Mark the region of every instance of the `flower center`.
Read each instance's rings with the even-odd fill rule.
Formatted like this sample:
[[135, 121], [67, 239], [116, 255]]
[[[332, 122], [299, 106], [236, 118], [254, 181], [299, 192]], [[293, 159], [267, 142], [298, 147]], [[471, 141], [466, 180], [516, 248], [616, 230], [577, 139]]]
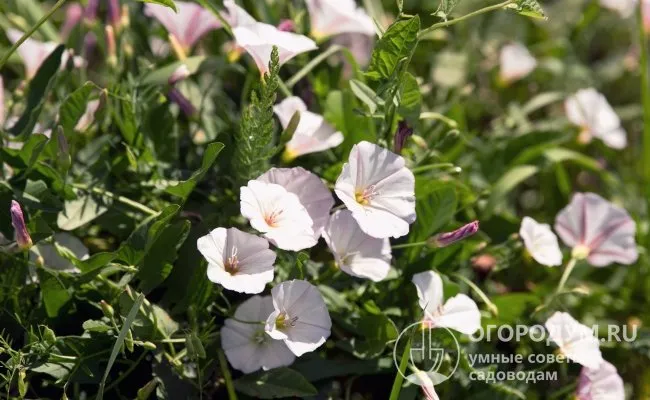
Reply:
[[368, 205], [373, 198], [379, 195], [379, 191], [375, 190], [375, 185], [371, 185], [364, 189], [357, 189], [355, 193], [355, 198], [358, 203], [362, 205]]
[[283, 212], [283, 210], [274, 210], [269, 214], [265, 216], [265, 222], [271, 227], [277, 227], [278, 221], [280, 217]]
[[267, 340], [265, 331], [262, 328], [261, 330], [257, 330], [252, 337], [252, 341], [257, 344], [261, 344], [265, 342]]
[[590, 253], [590, 248], [587, 246], [582, 244], [578, 244], [580, 245], [575, 246], [572, 251], [572, 257], [578, 260], [582, 260], [587, 258], [588, 257]]
[[282, 312], [277, 317], [275, 322], [277, 329], [281, 330], [286, 328], [295, 326], [296, 322], [298, 321], [298, 317], [296, 316], [292, 318], [289, 317], [286, 312]]
[[239, 267], [239, 261], [237, 255], [238, 252], [237, 247], [233, 246], [231, 249], [231, 254], [227, 259], [224, 266], [225, 271], [231, 274], [231, 275], [235, 275], [238, 271]]

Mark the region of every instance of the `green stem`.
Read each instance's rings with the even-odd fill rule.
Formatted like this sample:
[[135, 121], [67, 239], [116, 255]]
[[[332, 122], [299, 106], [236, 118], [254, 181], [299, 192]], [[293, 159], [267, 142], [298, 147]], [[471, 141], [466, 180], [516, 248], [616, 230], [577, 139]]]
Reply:
[[107, 190], [95, 187], [90, 187], [84, 184], [73, 184], [72, 186], [79, 189], [83, 190], [87, 190], [95, 193], [101, 195], [108, 197], [114, 200], [129, 206], [142, 212], [149, 215], [154, 216], [159, 214], [159, 212], [148, 207], [142, 204], [130, 199], [123, 196], [117, 195]]
[[427, 245], [428, 242], [426, 241], [422, 241], [420, 242], [408, 243], [395, 245], [391, 246], [393, 250], [394, 249], [402, 249], [406, 248], [419, 247]]
[[106, 387], [105, 392], [108, 392], [119, 384], [123, 380], [131, 374], [144, 358], [148, 352], [148, 350], [144, 350], [141, 354], [136, 361], [131, 364], [128, 369], [118, 376], [111, 384]]
[[502, 9], [511, 4], [515, 3], [515, 0], [507, 0], [507, 1], [497, 4], [480, 9], [460, 17], [450, 20], [434, 24], [428, 28], [424, 29], [418, 34], [418, 38], [421, 38], [426, 35], [435, 30], [453, 25], [457, 23], [479, 15], [489, 12]]
[[463, 282], [471, 288], [481, 299], [486, 305], [492, 314], [496, 317], [498, 317], [498, 308], [495, 304], [491, 302], [487, 295], [473, 282], [464, 276], [457, 274], [451, 274], [455, 277]]
[[404, 379], [404, 375], [409, 364], [411, 343], [411, 339], [409, 338], [403, 351], [399, 366], [399, 371], [395, 377], [391, 391], [389, 400], [398, 400], [400, 394]]
[[286, 82], [287, 87], [291, 88], [301, 80], [305, 76], [317, 66], [322, 62], [332, 55], [342, 50], [344, 48], [335, 44], [329, 48], [324, 52], [315, 57], [295, 74]]
[[565, 269], [557, 288], [555, 294], [555, 296], [560, 293], [563, 289], [577, 262], [577, 258], [571, 258]]
[[429, 170], [447, 168], [453, 168], [456, 166], [452, 163], [434, 163], [436, 164], [432, 164], [416, 167], [411, 170], [414, 174], [427, 171]]
[[235, 37], [231, 26], [227, 20], [222, 16], [220, 11], [215, 7], [211, 4], [205, 0], [197, 0], [203, 7], [211, 11], [217, 18], [221, 23], [225, 31], [232, 37]]
[[223, 350], [219, 349], [217, 353], [220, 366], [226, 385], [229, 400], [237, 400], [237, 396], [235, 391], [234, 386], [230, 372]]
[[642, 166], [646, 180], [650, 182], [650, 80], [648, 68], [648, 38], [645, 31], [643, 20], [643, 2], [639, 2], [638, 19], [638, 23], [640, 51], [641, 85], [641, 92], [643, 108], [643, 140], [642, 138], [643, 149]]
[[0, 60], [0, 70], [3, 67], [13, 53], [29, 38], [60, 8], [62, 7], [66, 0], [59, 0], [48, 13], [43, 16], [31, 29], [27, 32], [15, 43], [11, 47], [3, 56]]
[[293, 96], [293, 95], [290, 90], [284, 82], [278, 77], [277, 83], [278, 81], [278, 87], [284, 96], [288, 98], [289, 97]]
[[435, 112], [424, 112], [420, 114], [419, 119], [424, 120], [437, 120], [441, 121], [446, 124], [451, 128], [453, 129], [457, 129], [458, 127], [458, 123], [454, 120], [443, 115], [443, 114]]

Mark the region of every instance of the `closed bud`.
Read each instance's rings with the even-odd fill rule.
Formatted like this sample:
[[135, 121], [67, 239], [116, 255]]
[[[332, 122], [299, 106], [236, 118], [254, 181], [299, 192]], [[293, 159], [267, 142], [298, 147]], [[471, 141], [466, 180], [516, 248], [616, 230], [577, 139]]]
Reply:
[[53, 344], [57, 341], [56, 336], [53, 330], [48, 327], [44, 327], [43, 338], [49, 345]]
[[21, 399], [25, 397], [27, 392], [27, 384], [25, 380], [26, 378], [26, 374], [25, 370], [21, 369], [18, 374], [18, 388], [19, 394]]
[[428, 241], [428, 245], [431, 247], [438, 247], [436, 248], [446, 247], [457, 242], [467, 238], [475, 234], [479, 229], [479, 221], [474, 221], [468, 224], [467, 224], [460, 228], [451, 232], [442, 233], [432, 237]]
[[168, 93], [168, 97], [171, 102], [177, 104], [183, 113], [187, 118], [192, 118], [196, 114], [196, 110], [189, 100], [176, 88], [171, 88]]
[[125, 344], [126, 349], [130, 352], [133, 352], [134, 350], [134, 346], [133, 335], [131, 330], [130, 328], [127, 332], [127, 334], [124, 342]]
[[88, 0], [87, 4], [84, 11], [84, 19], [85, 19], [87, 23], [92, 24], [96, 22], [99, 6], [99, 4], [100, 0]]
[[107, 22], [118, 32], [121, 27], [121, 23], [122, 17], [121, 12], [121, 8], [119, 0], [108, 0], [107, 13]]
[[109, 25], [105, 27], [105, 32], [107, 49], [108, 57], [107, 62], [108, 60], [109, 65], [113, 66], [117, 65], [117, 49], [116, 45], [115, 32], [112, 26]]
[[292, 20], [288, 19], [284, 19], [278, 24], [277, 29], [280, 31], [291, 32], [295, 32], [295, 24]]
[[157, 348], [157, 346], [153, 343], [149, 341], [146, 341], [142, 343], [142, 347], [148, 350], [156, 350]]
[[112, 318], [114, 315], [114, 310], [112, 306], [103, 300], [100, 301], [100, 306], [102, 310], [102, 311], [107, 318]]
[[404, 119], [398, 123], [398, 128], [394, 138], [394, 151], [396, 154], [400, 154], [405, 144], [407, 139], [413, 135], [413, 130]]
[[19, 248], [22, 250], [26, 250], [32, 247], [33, 243], [26, 226], [23, 213], [20, 205], [16, 200], [12, 200], [11, 204], [10, 211], [12, 222], [15, 232], [15, 239]]

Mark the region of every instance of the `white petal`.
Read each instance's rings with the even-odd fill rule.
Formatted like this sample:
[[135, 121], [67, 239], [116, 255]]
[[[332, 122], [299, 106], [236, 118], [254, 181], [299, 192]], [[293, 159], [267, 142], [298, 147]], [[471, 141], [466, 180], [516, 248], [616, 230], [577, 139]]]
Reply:
[[156, 18], [165, 28], [169, 33], [174, 35], [181, 45], [187, 49], [191, 47], [204, 35], [210, 31], [221, 27], [220, 21], [209, 11], [197, 4], [183, 1], [175, 1], [178, 13], [165, 6], [149, 3], [145, 4], [145, 15]]
[[542, 265], [551, 266], [557, 266], [562, 264], [562, 255], [557, 238], [550, 228], [549, 224], [541, 224], [529, 217], [524, 217], [521, 226], [519, 233], [524, 242], [526, 248], [533, 258]]
[[435, 393], [434, 385], [432, 377], [428, 375], [433, 373], [430, 373], [424, 371], [418, 370], [416, 372], [406, 377], [407, 381], [413, 384], [420, 386], [425, 396], [425, 400], [440, 400], [436, 392]]
[[374, 22], [372, 20], [363, 9], [357, 6], [354, 0], [324, 1], [318, 0], [307, 0], [306, 2], [310, 16], [312, 32], [312, 36], [319, 38], [327, 37], [343, 33], [360, 33], [371, 36], [375, 34]]
[[546, 321], [545, 326], [551, 339], [557, 344], [564, 355], [571, 360], [589, 368], [598, 368], [602, 361], [602, 357], [599, 347], [599, 341], [594, 335], [592, 329], [579, 323], [567, 313], [561, 312], [556, 312], [553, 316]]
[[437, 273], [433, 271], [427, 271], [415, 274], [413, 274], [412, 281], [416, 288], [420, 307], [428, 314], [435, 314], [439, 308], [443, 305], [443, 300], [444, 296], [443, 289], [443, 282], [441, 276]]
[[624, 382], [619, 375], [616, 368], [610, 362], [603, 361], [598, 369], [582, 368], [577, 391], [576, 393], [578, 400], [625, 400]]
[[512, 43], [502, 47], [500, 55], [500, 77], [505, 82], [512, 82], [523, 78], [532, 72], [537, 67], [537, 61], [523, 44], [519, 43]]
[[100, 100], [92, 100], [87, 103], [86, 109], [84, 113], [75, 126], [75, 130], [79, 132], [83, 132], [87, 130], [94, 121], [95, 117], [95, 114], [98, 109], [100, 105]]
[[257, 23], [257, 21], [241, 7], [236, 4], [233, 0], [224, 0], [223, 4], [228, 11], [227, 21], [230, 23], [231, 27], [235, 27], [249, 25], [253, 25]]
[[335, 257], [338, 266], [345, 272], [353, 276], [370, 279], [374, 281], [380, 281], [386, 278], [390, 270], [391, 250], [389, 239], [379, 239], [371, 237], [363, 232], [349, 210], [339, 210], [330, 217], [329, 222], [323, 234], [325, 240]]
[[464, 294], [459, 294], [447, 300], [444, 305], [441, 315], [434, 319], [434, 326], [453, 329], [465, 334], [471, 335], [481, 328], [481, 316], [478, 307], [474, 301]]
[[565, 101], [565, 107], [568, 119], [574, 124], [580, 127], [592, 136], [599, 138], [607, 145], [616, 149], [621, 149], [627, 146], [626, 132], [622, 129], [620, 119], [603, 95], [592, 88], [580, 90]]
[[627, 18], [631, 16], [634, 12], [636, 8], [637, 0], [600, 0], [600, 4], [604, 7], [616, 12], [623, 18]]

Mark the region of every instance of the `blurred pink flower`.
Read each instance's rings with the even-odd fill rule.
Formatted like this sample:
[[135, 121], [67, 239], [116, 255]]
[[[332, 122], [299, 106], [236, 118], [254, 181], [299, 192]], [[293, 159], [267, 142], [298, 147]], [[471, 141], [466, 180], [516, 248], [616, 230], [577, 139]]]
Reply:
[[581, 372], [576, 393], [577, 400], [625, 400], [624, 382], [619, 375], [616, 368], [610, 362], [603, 361], [598, 369], [591, 369], [584, 367]]
[[64, 40], [68, 38], [73, 29], [77, 26], [81, 19], [84, 13], [84, 9], [81, 5], [77, 3], [73, 3], [66, 7], [66, 15], [64, 23], [61, 29], [60, 35]]
[[580, 323], [567, 313], [563, 312], [555, 312], [545, 323], [545, 327], [551, 340], [558, 346], [561, 353], [570, 360], [580, 364], [585, 367], [595, 369], [599, 368], [603, 361], [599, 345], [599, 340], [595, 337], [591, 328]]
[[634, 263], [638, 257], [635, 239], [636, 224], [625, 210], [592, 193], [577, 193], [573, 197], [569, 205], [562, 210], [555, 219], [555, 230], [566, 245], [573, 248], [573, 256], [580, 259], [585, 258], [592, 266], [601, 267], [614, 263], [629, 264]]
[[340, 0], [336, 1], [324, 0], [306, 0], [307, 7], [309, 12], [311, 24], [311, 36], [318, 40], [343, 33], [359, 33], [370, 36], [374, 36], [375, 32], [375, 26], [373, 21], [368, 15], [363, 8], [358, 7], [354, 0]]
[[527, 250], [534, 259], [539, 263], [546, 266], [558, 266], [562, 264], [562, 253], [559, 246], [557, 237], [553, 232], [548, 224], [539, 223], [532, 218], [526, 216], [523, 218], [519, 233], [524, 243]]
[[500, 53], [500, 70], [499, 72], [500, 80], [505, 83], [510, 83], [522, 79], [531, 73], [537, 67], [537, 61], [523, 44], [514, 42], [503, 46]]
[[28, 249], [33, 246], [32, 240], [26, 226], [23, 213], [20, 204], [16, 201], [12, 199], [10, 210], [12, 225], [15, 231], [15, 239], [17, 244], [20, 249], [24, 250]]
[[582, 129], [579, 140], [587, 144], [593, 136], [600, 139], [608, 146], [614, 149], [624, 149], [627, 145], [627, 140], [626, 133], [621, 124], [620, 119], [606, 99], [603, 95], [592, 88], [580, 90], [566, 99], [565, 104], [566, 115], [570, 122]]
[[[418, 370], [406, 378], [411, 383], [420, 386], [426, 400], [440, 400], [435, 390], [433, 380], [426, 371]], [[435, 374], [434, 372], [429, 374]]]
[[635, 11], [637, 5], [638, 0], [600, 0], [601, 6], [616, 12], [623, 18], [627, 18], [633, 15]]

